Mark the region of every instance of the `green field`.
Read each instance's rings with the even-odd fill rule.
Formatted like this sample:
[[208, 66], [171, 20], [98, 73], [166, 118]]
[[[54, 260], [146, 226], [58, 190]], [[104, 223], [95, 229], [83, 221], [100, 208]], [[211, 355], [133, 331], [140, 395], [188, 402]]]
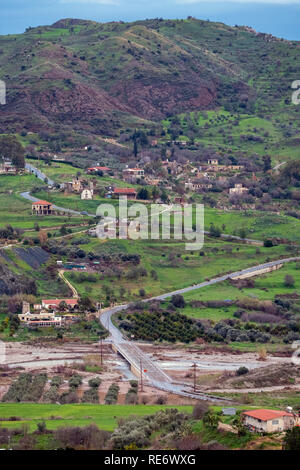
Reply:
[[211, 223], [221, 228], [224, 224], [226, 229], [222, 229], [222, 232], [233, 235], [239, 235], [239, 230], [244, 229], [246, 232], [246, 238], [249, 238], [257, 240], [262, 240], [273, 237], [285, 238], [292, 241], [300, 241], [300, 220], [284, 215], [279, 215], [256, 211], [247, 210], [243, 211], [227, 211], [225, 212], [217, 209], [205, 208], [205, 226], [208, 230]]
[[192, 412], [192, 406], [131, 405], [100, 405], [80, 404], [70, 405], [36, 404], [16, 404], [8, 403], [0, 404], [0, 419], [7, 418], [15, 416], [21, 419], [21, 421], [1, 421], [1, 426], [9, 428], [17, 428], [24, 424], [28, 424], [30, 431], [35, 431], [38, 422], [45, 421], [48, 429], [55, 429], [62, 426], [85, 426], [94, 423], [102, 430], [113, 431], [117, 425], [118, 419], [122, 417], [128, 417], [132, 415], [143, 416], [153, 414], [162, 409], [175, 408], [188, 413]]
[[[199, 256], [199, 252], [186, 252], [184, 243], [167, 242], [117, 240], [101, 241], [97, 239], [92, 239], [88, 245], [81, 245], [82, 249], [100, 254], [128, 253], [140, 255], [141, 261], [140, 265], [147, 269], [148, 275], [137, 280], [127, 280], [126, 275], [128, 268], [123, 270], [123, 276], [118, 280], [116, 276], [101, 278], [96, 282], [77, 282], [70, 278], [70, 273], [66, 272], [66, 277], [73, 283], [81, 295], [87, 293], [98, 300], [104, 300], [103, 286], [107, 286], [114, 291], [114, 296], [118, 301], [135, 300], [139, 299], [139, 289], [143, 288], [146, 292], [146, 296], [150, 297], [182, 288], [205, 281], [208, 278], [212, 278], [223, 273], [231, 272], [262, 263], [269, 259], [277, 259], [287, 254], [285, 245], [280, 245], [270, 249], [262, 247], [258, 253], [256, 247], [249, 245], [230, 243], [220, 240], [207, 239], [204, 248], [205, 256]], [[126, 291], [121, 299], [119, 290], [122, 286]], [[151, 271], [156, 271], [157, 279], [152, 278]]]
[[[285, 265], [280, 269], [270, 273], [259, 276], [253, 277], [255, 281], [255, 287], [239, 289], [233, 286], [227, 281], [218, 284], [217, 288], [214, 286], [209, 286], [184, 294], [184, 298], [188, 301], [193, 300], [223, 300], [225, 299], [234, 300], [248, 296], [262, 300], [274, 300], [275, 296], [279, 294], [300, 293], [300, 270], [299, 263], [290, 263]], [[292, 275], [295, 281], [295, 285], [292, 287], [285, 287], [284, 279], [287, 274]], [[201, 316], [201, 309], [194, 312], [196, 317]], [[192, 311], [185, 311], [186, 314], [192, 314]], [[231, 312], [231, 307], [227, 309]]]

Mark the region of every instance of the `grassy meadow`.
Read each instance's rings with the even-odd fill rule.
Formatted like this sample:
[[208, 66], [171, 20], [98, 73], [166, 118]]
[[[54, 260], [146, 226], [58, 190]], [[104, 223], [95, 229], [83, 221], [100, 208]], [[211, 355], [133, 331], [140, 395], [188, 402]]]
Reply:
[[[68, 405], [44, 404], [34, 404], [20, 403], [16, 404], [8, 403], [0, 404], [1, 427], [16, 428], [20, 427], [24, 424], [28, 425], [31, 432], [37, 429], [37, 422], [45, 421], [48, 429], [55, 429], [62, 426], [86, 426], [93, 423], [97, 425], [101, 430], [113, 431], [117, 425], [118, 418], [127, 418], [132, 415], [139, 416], [143, 416], [153, 414], [162, 409], [173, 408], [190, 413], [192, 412], [192, 406], [144, 405], [106, 405], [76, 404]], [[12, 416], [16, 416], [21, 419], [18, 421], [11, 421], [7, 420]]]

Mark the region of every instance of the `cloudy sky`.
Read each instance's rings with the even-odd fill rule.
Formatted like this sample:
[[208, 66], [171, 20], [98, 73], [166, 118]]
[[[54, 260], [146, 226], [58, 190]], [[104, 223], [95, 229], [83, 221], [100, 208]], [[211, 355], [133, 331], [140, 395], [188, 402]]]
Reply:
[[59, 19], [69, 17], [76, 18], [91, 19], [102, 22], [117, 20], [131, 21], [141, 19], [157, 17], [170, 18], [184, 18], [190, 15], [203, 19], [209, 19], [213, 21], [221, 21], [230, 25], [238, 24], [252, 26], [258, 31], [271, 33], [277, 36], [289, 39], [300, 40], [300, 29], [299, 25], [300, 11], [300, 0], [232, 0], [228, 1], [212, 0], [207, 1], [203, 0], [0, 0], [0, 34], [19, 33], [23, 32], [26, 27], [51, 24]]

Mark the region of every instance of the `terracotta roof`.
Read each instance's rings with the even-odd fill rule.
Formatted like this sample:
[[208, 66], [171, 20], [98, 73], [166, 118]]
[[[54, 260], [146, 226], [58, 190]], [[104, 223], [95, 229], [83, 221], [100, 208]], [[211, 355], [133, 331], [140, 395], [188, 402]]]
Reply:
[[98, 166], [94, 167], [91, 167], [87, 169], [90, 171], [100, 170], [107, 171], [111, 169], [107, 167], [103, 167]]
[[114, 191], [115, 194], [136, 194], [136, 192], [134, 188], [115, 188]]
[[41, 200], [34, 202], [33, 205], [52, 205], [52, 203], [42, 200]]
[[49, 300], [42, 300], [42, 303], [46, 305], [57, 306], [62, 302], [64, 302], [68, 305], [77, 305], [78, 301], [75, 299], [51, 299]]
[[259, 410], [248, 411], [241, 413], [243, 414], [254, 418], [262, 421], [266, 421], [274, 419], [285, 416], [288, 416], [293, 417], [293, 414], [285, 411], [274, 410], [266, 409], [257, 409]]

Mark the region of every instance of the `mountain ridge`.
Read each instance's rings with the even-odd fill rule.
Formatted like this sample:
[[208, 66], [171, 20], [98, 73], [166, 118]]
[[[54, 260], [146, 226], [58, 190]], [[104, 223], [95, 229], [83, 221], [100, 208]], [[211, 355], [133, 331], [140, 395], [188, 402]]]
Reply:
[[233, 27], [191, 18], [187, 20], [166, 20], [156, 19], [126, 23], [122, 22], [98, 23], [94, 21], [67, 18], [57, 21], [53, 25], [27, 29], [24, 34], [12, 36], [0, 36], [0, 54], [2, 65], [0, 78], [7, 82], [7, 104], [1, 108], [0, 123], [0, 133], [25, 131], [37, 132], [47, 129], [54, 132], [55, 127], [59, 125], [66, 129], [81, 129], [88, 133], [95, 134], [117, 135], [121, 128], [141, 126], [149, 121], [157, 122], [170, 116], [185, 112], [222, 108], [254, 114], [270, 112], [282, 105], [282, 100], [288, 100], [290, 83], [300, 75], [299, 52], [300, 42], [282, 40], [266, 34], [258, 33], [248, 27]]

